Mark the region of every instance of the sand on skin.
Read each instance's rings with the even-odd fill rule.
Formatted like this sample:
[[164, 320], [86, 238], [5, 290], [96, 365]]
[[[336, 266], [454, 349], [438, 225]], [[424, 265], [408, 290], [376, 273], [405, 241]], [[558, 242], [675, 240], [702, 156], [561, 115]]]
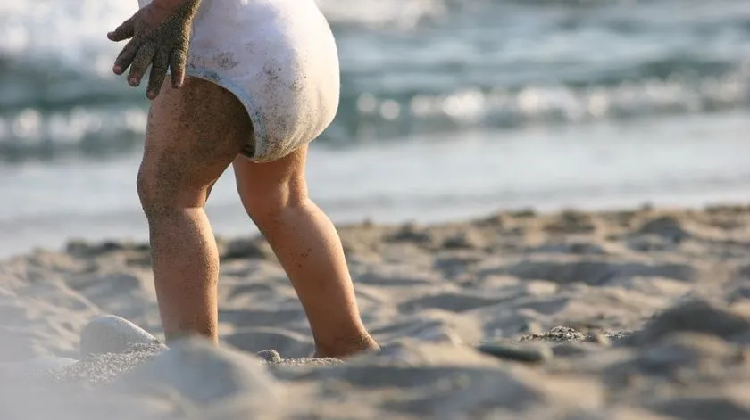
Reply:
[[[431, 226], [383, 226], [370, 223], [340, 227], [365, 321], [385, 347], [381, 353], [360, 356], [343, 364], [284, 360], [262, 350], [276, 349], [284, 359], [306, 357], [312, 350], [309, 327], [291, 286], [262, 238], [221, 238], [222, 272], [220, 287], [222, 350], [191, 343], [168, 350], [145, 343], [103, 354], [80, 355], [79, 336], [92, 319], [108, 314], [124, 317], [150, 332], [160, 331], [146, 245], [118, 242], [91, 244], [73, 241], [63, 252], [39, 251], [0, 263], [0, 363], [3, 381], [0, 405], [10, 411], [3, 418], [110, 418], [246, 418], [250, 412], [265, 418], [617, 419], [662, 419], [677, 418], [722, 420], [750, 418], [750, 206], [728, 206], [698, 210], [641, 209], [612, 212], [563, 212], [539, 215], [529, 211], [499, 213], [482, 219]], [[43, 396], [49, 404], [33, 403]]]

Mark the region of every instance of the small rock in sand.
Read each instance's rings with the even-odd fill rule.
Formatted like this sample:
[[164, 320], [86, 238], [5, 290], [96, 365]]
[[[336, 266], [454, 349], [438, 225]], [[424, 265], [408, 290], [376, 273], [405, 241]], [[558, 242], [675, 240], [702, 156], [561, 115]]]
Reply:
[[522, 341], [545, 341], [556, 342], [579, 341], [585, 341], [588, 337], [586, 334], [579, 332], [570, 327], [564, 326], [557, 326], [542, 334], [531, 334], [523, 337]]
[[258, 352], [257, 351], [257, 356], [269, 363], [276, 363], [281, 362], [282, 359], [278, 351], [274, 350], [263, 350]]

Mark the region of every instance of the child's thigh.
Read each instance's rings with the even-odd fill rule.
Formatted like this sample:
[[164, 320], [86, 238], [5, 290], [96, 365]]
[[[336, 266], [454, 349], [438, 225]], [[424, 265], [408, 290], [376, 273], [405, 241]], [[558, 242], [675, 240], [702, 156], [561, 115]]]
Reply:
[[254, 162], [241, 155], [233, 163], [238, 192], [246, 209], [250, 212], [276, 211], [280, 206], [292, 205], [302, 202], [307, 198], [307, 188], [305, 178], [305, 169], [308, 145], [303, 145], [280, 159], [268, 162]]
[[252, 137], [253, 127], [244, 107], [232, 93], [213, 83], [199, 78], [187, 78], [183, 86], [179, 88], [173, 88], [167, 79], [164, 84], [160, 94], [154, 101], [149, 114], [145, 148], [140, 174], [143, 181], [158, 187], [161, 193], [178, 192], [183, 189], [204, 188], [213, 183], [229, 165]]

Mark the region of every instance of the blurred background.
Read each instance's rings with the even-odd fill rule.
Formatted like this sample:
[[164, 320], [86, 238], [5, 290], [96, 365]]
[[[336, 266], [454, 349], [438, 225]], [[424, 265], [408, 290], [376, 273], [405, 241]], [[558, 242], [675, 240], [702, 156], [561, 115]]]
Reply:
[[[313, 146], [308, 171], [312, 196], [339, 224], [369, 218], [377, 222], [430, 221], [478, 216], [496, 209], [533, 207], [539, 209], [632, 207], [644, 203], [697, 206], [709, 203], [746, 200], [750, 191], [750, 9], [746, 0], [317, 0], [337, 36], [342, 69], [342, 95], [337, 120]], [[136, 194], [135, 179], [144, 133], [147, 105], [143, 88], [133, 89], [109, 71], [121, 45], [109, 42], [104, 35], [136, 10], [136, 0], [32, 0], [0, 2], [0, 258], [24, 252], [33, 247], [59, 248], [70, 238], [146, 240], [147, 232]], [[242, 235], [256, 232], [236, 198], [231, 170], [216, 186], [207, 208], [217, 235]]]

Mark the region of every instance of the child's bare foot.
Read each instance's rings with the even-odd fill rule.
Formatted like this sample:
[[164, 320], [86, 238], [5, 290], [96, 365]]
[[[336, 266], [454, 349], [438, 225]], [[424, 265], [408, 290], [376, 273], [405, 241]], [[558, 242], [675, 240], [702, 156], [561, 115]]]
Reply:
[[369, 334], [366, 333], [354, 339], [343, 339], [333, 345], [327, 346], [320, 344], [316, 344], [316, 350], [313, 356], [315, 358], [345, 358], [371, 351], [377, 351], [381, 349], [379, 345]]

